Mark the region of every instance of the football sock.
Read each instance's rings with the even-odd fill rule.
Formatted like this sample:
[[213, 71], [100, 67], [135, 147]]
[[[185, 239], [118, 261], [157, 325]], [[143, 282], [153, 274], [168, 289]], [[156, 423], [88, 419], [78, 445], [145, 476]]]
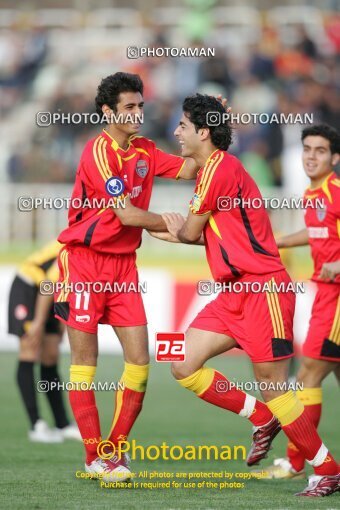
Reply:
[[309, 416], [306, 412], [302, 403], [291, 390], [284, 394], [268, 402], [267, 405], [280, 422], [283, 430], [291, 442], [296, 445], [307, 461], [314, 469], [316, 475], [336, 475], [338, 472], [338, 465], [319, 436], [315, 426]]
[[35, 424], [39, 417], [34, 379], [34, 363], [26, 361], [19, 361], [17, 369], [17, 381], [23, 402], [27, 412], [32, 428], [33, 428]]
[[[95, 394], [93, 389], [71, 389], [69, 392], [69, 400], [77, 424], [82, 437], [86, 453], [86, 463], [89, 464], [98, 457], [97, 448], [102, 439], [101, 436], [99, 415], [95, 400]], [[70, 372], [70, 382], [75, 383], [86, 383], [89, 385], [93, 382], [96, 371], [96, 366], [91, 366], [71, 365]]]
[[[318, 427], [321, 416], [322, 406], [322, 388], [320, 387], [318, 388], [305, 388], [301, 390], [296, 391], [296, 395], [303, 404], [305, 408], [305, 412], [309, 417], [313, 423], [316, 429]], [[290, 441], [288, 441], [287, 452], [287, 456], [292, 466], [295, 471], [301, 471], [304, 467], [305, 462], [305, 458], [296, 446]]]
[[63, 428], [69, 425], [69, 421], [67, 417], [65, 408], [63, 400], [63, 395], [61, 390], [56, 387], [51, 390], [51, 383], [54, 382], [58, 383], [60, 380], [57, 368], [57, 365], [48, 366], [41, 364], [40, 371], [42, 381], [48, 381], [49, 385], [49, 389], [46, 393], [55, 421], [56, 427], [59, 428]]
[[254, 397], [234, 387], [230, 388], [230, 383], [224, 375], [211, 368], [203, 367], [197, 371], [184, 379], [178, 380], [179, 384], [195, 393], [198, 397], [207, 402], [230, 411], [248, 419], [252, 422], [254, 426], [262, 426], [268, 423], [274, 416], [264, 403], [259, 401]]
[[115, 407], [112, 425], [108, 438], [112, 443], [116, 444], [120, 441], [125, 441], [142, 408], [144, 398], [148, 379], [149, 369], [149, 365], [136, 365], [125, 362], [124, 369], [120, 382], [124, 389], [117, 389], [115, 396]]

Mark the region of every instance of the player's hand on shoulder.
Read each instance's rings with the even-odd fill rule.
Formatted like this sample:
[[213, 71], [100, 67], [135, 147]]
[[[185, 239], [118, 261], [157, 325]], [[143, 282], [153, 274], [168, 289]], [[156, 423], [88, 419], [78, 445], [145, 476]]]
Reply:
[[216, 98], [222, 105], [227, 113], [230, 113], [232, 111], [232, 107], [227, 105], [228, 103], [228, 99], [226, 98], [222, 98], [222, 94], [220, 94], [216, 96]]

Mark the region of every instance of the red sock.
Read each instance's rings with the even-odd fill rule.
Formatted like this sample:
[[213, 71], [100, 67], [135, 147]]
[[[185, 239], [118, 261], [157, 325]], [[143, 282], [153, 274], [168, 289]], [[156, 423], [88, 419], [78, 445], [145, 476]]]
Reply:
[[[287, 456], [294, 470], [298, 472], [303, 470], [305, 462], [305, 457], [299, 449], [289, 440], [287, 448]], [[313, 423], [316, 429], [318, 426], [320, 421], [322, 408], [322, 404], [317, 404], [313, 405], [305, 405], [305, 413], [310, 419]]]
[[202, 399], [219, 407], [223, 408], [247, 418], [256, 426], [261, 426], [267, 424], [273, 417], [273, 415], [264, 402], [259, 401], [254, 397], [234, 387], [230, 388], [228, 379], [222, 374], [216, 371], [211, 385], [203, 393], [198, 395]]
[[338, 466], [332, 455], [328, 452], [322, 463], [319, 465], [315, 466], [314, 463], [320, 464], [319, 463], [316, 457], [319, 452], [327, 450], [322, 441], [313, 423], [305, 410], [300, 416], [288, 425], [282, 426], [283, 431], [285, 432], [291, 442], [297, 446], [302, 454], [314, 467], [315, 474], [320, 475], [336, 475], [339, 471]]
[[115, 410], [111, 432], [108, 438], [112, 443], [116, 444], [120, 441], [125, 441], [142, 408], [145, 392], [135, 391], [126, 387], [123, 391], [117, 391], [115, 401]]
[[89, 464], [98, 457], [97, 449], [98, 445], [102, 439], [101, 438], [100, 424], [98, 411], [95, 400], [95, 395], [93, 390], [86, 390], [82, 391], [74, 390], [69, 390], [69, 399], [72, 410], [80, 432], [82, 437], [86, 452], [86, 463]]

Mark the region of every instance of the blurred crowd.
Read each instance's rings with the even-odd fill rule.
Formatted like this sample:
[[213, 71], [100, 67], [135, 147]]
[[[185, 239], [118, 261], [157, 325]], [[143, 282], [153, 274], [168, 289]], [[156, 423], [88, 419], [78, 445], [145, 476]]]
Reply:
[[[68, 63], [64, 71], [64, 77], [47, 100], [43, 110], [54, 112], [94, 112], [95, 85], [104, 76], [119, 70], [140, 73], [145, 85], [145, 122], [142, 134], [156, 141], [158, 146], [172, 152], [178, 151], [173, 135], [181, 110], [181, 102], [185, 96], [197, 91], [212, 94], [221, 93], [228, 98], [234, 112], [267, 113], [313, 113], [315, 122], [322, 121], [340, 129], [339, 63], [340, 41], [340, 17], [335, 15], [325, 22], [326, 46], [310, 36], [303, 25], [296, 28], [298, 35], [294, 44], [284, 43], [275, 29], [267, 24], [262, 27], [262, 33], [257, 43], [248, 44], [245, 51], [236, 53], [230, 48], [220, 46], [218, 40], [214, 40], [214, 28], [210, 31], [209, 42], [197, 38], [189, 40], [186, 46], [215, 46], [216, 53], [214, 58], [186, 58], [152, 57], [135, 60], [123, 60], [117, 49], [105, 53], [93, 50], [88, 60], [81, 56], [72, 64]], [[81, 150], [88, 139], [96, 134], [101, 127], [88, 124], [66, 125], [57, 124], [48, 128], [34, 127], [22, 144], [13, 148], [7, 164], [7, 179], [12, 182], [72, 182]], [[20, 105], [30, 100], [33, 85], [47, 65], [56, 64], [49, 50], [49, 31], [34, 29], [26, 32], [15, 31], [0, 38], [0, 111], [4, 118], [12, 114], [14, 109], [20, 110]], [[260, 186], [280, 186], [284, 184], [283, 153], [299, 140], [301, 125], [290, 126], [274, 124], [236, 124], [234, 128], [234, 142], [230, 150], [241, 159]], [[93, 69], [91, 86], [85, 83], [73, 89], [68, 80], [69, 76], [78, 74], [80, 65]], [[167, 34], [154, 27], [149, 27], [152, 35], [148, 46], [155, 48], [172, 46], [167, 38]]]

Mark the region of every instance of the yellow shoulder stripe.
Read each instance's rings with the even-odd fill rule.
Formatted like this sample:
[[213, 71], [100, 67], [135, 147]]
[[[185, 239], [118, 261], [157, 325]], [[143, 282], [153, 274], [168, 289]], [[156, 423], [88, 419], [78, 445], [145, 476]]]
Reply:
[[321, 187], [323, 191], [327, 197], [330, 203], [333, 203], [332, 197], [329, 189], [328, 182], [329, 181], [325, 180]]
[[203, 201], [209, 189], [214, 173], [224, 157], [224, 153], [222, 151], [217, 157], [215, 160], [213, 160], [202, 180], [202, 185], [200, 194], [201, 198], [202, 202]]
[[128, 161], [136, 156], [136, 153], [134, 153], [131, 155], [126, 157], [122, 157], [123, 162], [124, 161]]
[[338, 187], [340, 187], [340, 179], [338, 178], [336, 178], [330, 181], [331, 183], [332, 184], [333, 184]]
[[100, 136], [94, 142], [93, 150], [93, 154], [95, 162], [100, 173], [105, 183], [112, 175], [109, 165], [106, 152], [107, 141], [104, 137]]
[[138, 152], [143, 153], [150, 157], [149, 153], [145, 150], [141, 148], [136, 148], [135, 146], [135, 150]]

